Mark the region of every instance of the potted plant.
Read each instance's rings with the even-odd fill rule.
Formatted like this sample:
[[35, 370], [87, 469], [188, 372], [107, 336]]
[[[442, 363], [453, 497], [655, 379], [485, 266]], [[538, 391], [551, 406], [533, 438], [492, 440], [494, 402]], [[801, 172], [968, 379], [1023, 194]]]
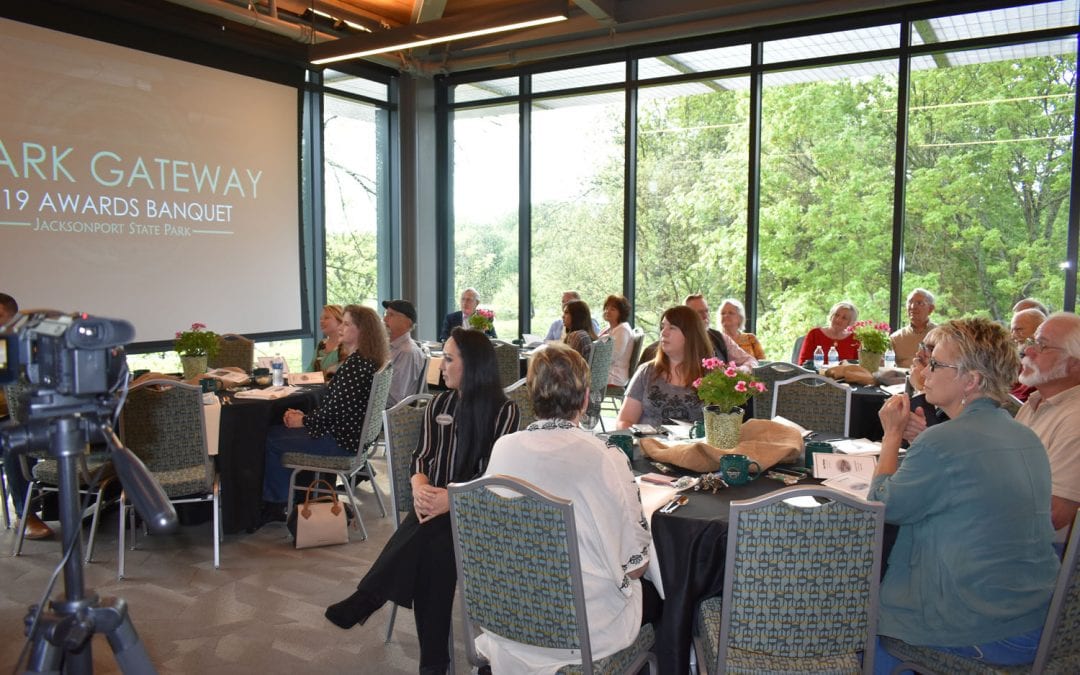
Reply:
[[707, 444], [722, 449], [734, 448], [738, 443], [743, 411], [741, 407], [753, 396], [766, 391], [766, 386], [751, 374], [738, 370], [734, 362], [726, 363], [715, 357], [711, 357], [701, 360], [707, 373], [693, 383], [699, 398], [704, 404], [704, 416]]
[[468, 327], [486, 333], [492, 330], [495, 314], [493, 310], [477, 308], [474, 312], [468, 319]]
[[880, 369], [883, 356], [890, 346], [890, 326], [885, 322], [876, 323], [869, 321], [860, 321], [855, 323], [852, 329], [853, 336], [860, 346], [859, 353], [859, 365], [872, 373]]
[[215, 355], [218, 348], [218, 334], [207, 330], [205, 324], [196, 322], [192, 324], [189, 330], [176, 332], [174, 344], [174, 349], [180, 356], [183, 369], [183, 375], [185, 379], [191, 379], [206, 372], [208, 357]]

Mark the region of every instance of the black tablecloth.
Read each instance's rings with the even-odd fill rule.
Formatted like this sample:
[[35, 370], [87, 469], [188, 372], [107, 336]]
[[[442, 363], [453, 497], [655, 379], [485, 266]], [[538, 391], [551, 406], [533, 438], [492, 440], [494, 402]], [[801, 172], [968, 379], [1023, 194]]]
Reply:
[[287, 397], [271, 401], [230, 398], [231, 403], [223, 405], [221, 409], [217, 463], [221, 485], [222, 528], [224, 533], [252, 532], [258, 527], [262, 500], [262, 487], [265, 458], [265, 439], [270, 425], [281, 424], [285, 409], [294, 408], [309, 412], [316, 407], [324, 390], [322, 386], [307, 388]]
[[880, 441], [883, 437], [883, 429], [878, 414], [884, 402], [892, 395], [876, 386], [854, 386], [852, 393], [849, 438], [865, 438], [875, 441]]

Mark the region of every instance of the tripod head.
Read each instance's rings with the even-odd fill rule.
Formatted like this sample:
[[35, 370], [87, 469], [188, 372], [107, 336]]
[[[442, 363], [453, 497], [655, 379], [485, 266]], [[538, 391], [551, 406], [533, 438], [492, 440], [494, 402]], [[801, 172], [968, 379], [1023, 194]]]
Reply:
[[139, 458], [121, 444], [112, 429], [126, 395], [128, 374], [123, 346], [134, 338], [134, 327], [127, 321], [88, 316], [84, 313], [65, 314], [52, 310], [29, 310], [20, 313], [0, 329], [0, 385], [20, 381], [29, 386], [18, 406], [24, 410], [22, 423], [4, 428], [0, 435], [4, 452], [15, 453], [49, 449], [57, 421], [64, 418], [73, 422], [64, 428], [76, 430], [84, 443], [105, 443], [110, 447], [113, 465], [137, 511], [154, 533], [167, 533], [176, 529], [177, 519], [173, 506]]

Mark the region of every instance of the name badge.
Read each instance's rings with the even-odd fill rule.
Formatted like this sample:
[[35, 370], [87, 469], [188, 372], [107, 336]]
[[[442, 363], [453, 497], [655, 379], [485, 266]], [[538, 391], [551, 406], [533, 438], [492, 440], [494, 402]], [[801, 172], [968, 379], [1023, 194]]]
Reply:
[[444, 413], [437, 415], [435, 420], [437, 424], [445, 426], [453, 424], [453, 417], [448, 414]]

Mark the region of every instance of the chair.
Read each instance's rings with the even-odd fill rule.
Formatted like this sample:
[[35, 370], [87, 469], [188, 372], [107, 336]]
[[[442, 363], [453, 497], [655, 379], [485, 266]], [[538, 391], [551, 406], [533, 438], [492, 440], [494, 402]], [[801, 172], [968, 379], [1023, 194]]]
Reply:
[[[433, 396], [425, 394], [409, 396], [390, 408], [382, 412], [383, 431], [385, 436], [387, 464], [390, 486], [390, 502], [394, 516], [395, 531], [400, 524], [402, 512], [408, 512], [413, 510], [410, 466], [413, 453], [421, 437], [426, 406], [430, 404]], [[397, 605], [391, 602], [391, 613], [386, 635], [386, 643], [390, 642], [396, 615]]]
[[208, 369], [227, 367], [238, 367], [250, 374], [253, 368], [254, 358], [254, 342], [240, 335], [232, 334], [218, 335], [218, 352], [212, 357], [208, 357]]
[[507, 397], [517, 405], [519, 412], [519, 425], [518, 430], [523, 430], [530, 424], [536, 420], [536, 416], [529, 393], [527, 386], [527, 378], [522, 378], [510, 386], [505, 388], [504, 392]]
[[485, 664], [473, 645], [481, 627], [508, 639], [541, 647], [578, 650], [582, 664], [563, 667], [559, 672], [637, 673], [648, 662], [651, 674], [656, 672], [656, 657], [648, 651], [655, 640], [652, 625], [644, 626], [631, 646], [594, 663], [592, 659], [573, 506], [570, 501], [555, 497], [523, 481], [506, 476], [491, 476], [448, 486], [457, 570], [461, 593], [466, 650], [471, 663], [478, 666]]
[[772, 417], [780, 415], [810, 430], [849, 436], [852, 388], [838, 383], [829, 378], [814, 374], [805, 374], [775, 383], [772, 406]]
[[798, 358], [801, 348], [806, 336], [805, 335], [797, 337], [795, 341], [793, 346], [791, 359], [791, 363], [795, 364], [799, 364]]
[[791, 487], [753, 499], [731, 501], [723, 595], [702, 601], [697, 610], [695, 645], [699, 671], [718, 673], [802, 672], [807, 673], [873, 672], [879, 580], [884, 518], [884, 504], [864, 501], [826, 487]]
[[588, 421], [584, 424], [589, 427], [595, 426], [596, 419], [600, 422], [603, 431], [604, 425], [601, 414], [601, 407], [605, 394], [609, 377], [614, 344], [613, 339], [608, 335], [593, 342], [589, 360], [590, 376], [589, 403], [585, 417]]
[[[392, 365], [389, 361], [374, 374], [365, 413], [360, 443], [355, 455], [324, 456], [297, 452], [286, 452], [282, 457], [282, 465], [293, 470], [290, 478], [288, 506], [288, 513], [292, 514], [297, 475], [302, 471], [311, 471], [317, 474], [334, 473], [340, 478], [350, 499], [356, 520], [360, 527], [363, 540], [368, 537], [359, 509], [359, 503], [355, 495], [356, 480], [362, 477], [369, 480], [383, 516], [387, 515], [381, 494], [374, 480], [375, 475], [369, 461], [372, 449], [382, 427], [382, 417], [390, 387], [393, 371]], [[317, 489], [321, 494], [325, 489]]]
[[412, 395], [426, 394], [428, 390], [427, 381], [427, 373], [431, 358], [430, 351], [421, 346], [421, 352], [423, 355], [421, 367], [416, 384], [413, 390]]
[[518, 346], [498, 340], [492, 340], [492, 344], [494, 348], [500, 380], [500, 385], [505, 388], [520, 380], [520, 358]]
[[[628, 364], [628, 375], [632, 376], [638, 364], [641, 354], [643, 348], [644, 334], [640, 329], [635, 329], [633, 333], [633, 344]], [[612, 385], [606, 385], [606, 395], [612, 404], [614, 410], [617, 412], [625, 395], [626, 386]]]
[[777, 381], [788, 379], [797, 375], [808, 374], [813, 372], [790, 363], [780, 362], [771, 362], [767, 364], [762, 364], [753, 368], [752, 372], [755, 377], [766, 385], [766, 391], [753, 398], [753, 417], [759, 419], [769, 419], [771, 415], [774, 388]]
[[[131, 388], [121, 413], [121, 437], [125, 445], [143, 461], [152, 476], [161, 486], [172, 504], [211, 502], [212, 508], [213, 562], [215, 569], [220, 567], [221, 515], [219, 478], [208, 452], [203, 421], [203, 404], [201, 388], [171, 380], [155, 379], [145, 381]], [[118, 579], [123, 579], [125, 574], [126, 517], [132, 507], [124, 493], [120, 496], [119, 530]], [[135, 548], [135, 532], [133, 527], [131, 548]]]
[[897, 668], [915, 669], [926, 675], [938, 673], [992, 674], [1003, 673], [1080, 673], [1080, 573], [1080, 510], [1074, 518], [1071, 532], [1048, 611], [1041, 638], [1032, 664], [1019, 666], [996, 666], [925, 647], [910, 645], [898, 639], [882, 636], [882, 644], [888, 652], [904, 662]]
[[[111, 454], [107, 451], [96, 451], [92, 452], [88, 451], [79, 458], [78, 478], [80, 495], [93, 494], [93, 503], [86, 507], [82, 515], [92, 514], [90, 533], [84, 558], [85, 563], [92, 562], [100, 514], [105, 501], [105, 491], [115, 478], [111, 464]], [[33, 466], [25, 454], [20, 457], [20, 467], [28, 483], [23, 505], [22, 514], [30, 513], [35, 498], [40, 499], [47, 492], [58, 492], [60, 483], [58, 465], [56, 459], [50, 459], [46, 453], [33, 453], [39, 459]], [[12, 545], [12, 556], [20, 556], [25, 537], [26, 518], [21, 518], [18, 523]]]

